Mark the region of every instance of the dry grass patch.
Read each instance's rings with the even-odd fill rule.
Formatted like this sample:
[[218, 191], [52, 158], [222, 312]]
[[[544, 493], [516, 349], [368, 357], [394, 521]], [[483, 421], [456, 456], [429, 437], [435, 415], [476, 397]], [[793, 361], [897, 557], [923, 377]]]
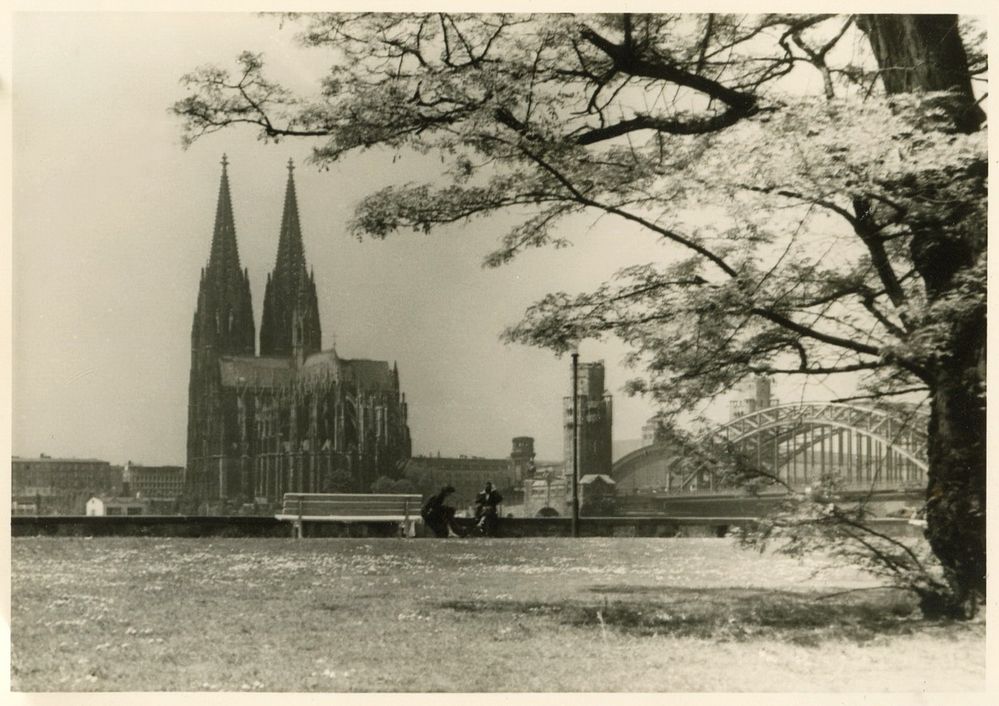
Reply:
[[652, 691], [893, 690], [982, 688], [984, 677], [984, 626], [980, 624], [926, 624], [912, 613], [913, 603], [902, 593], [874, 589], [870, 580], [852, 571], [743, 552], [720, 539], [359, 540], [72, 538], [17, 538], [12, 545], [12, 686], [18, 691]]

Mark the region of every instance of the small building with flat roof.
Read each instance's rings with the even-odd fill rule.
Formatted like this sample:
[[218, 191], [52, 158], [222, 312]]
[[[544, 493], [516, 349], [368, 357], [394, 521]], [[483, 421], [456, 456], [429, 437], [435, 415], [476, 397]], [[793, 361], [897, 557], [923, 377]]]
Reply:
[[93, 496], [86, 504], [86, 516], [129, 516], [149, 514], [148, 510], [149, 504], [147, 500], [131, 497]]

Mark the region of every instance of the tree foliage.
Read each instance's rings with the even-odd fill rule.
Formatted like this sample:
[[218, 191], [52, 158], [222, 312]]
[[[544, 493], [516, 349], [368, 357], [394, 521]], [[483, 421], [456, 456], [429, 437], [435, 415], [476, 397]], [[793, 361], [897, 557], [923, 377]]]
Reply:
[[337, 469], [330, 472], [324, 477], [322, 487], [322, 492], [327, 493], [345, 493], [356, 492], [357, 488], [355, 479], [347, 470], [341, 469]]
[[879, 528], [867, 502], [842, 502], [837, 495], [836, 480], [828, 477], [805, 494], [795, 491], [789, 492], [777, 510], [748, 527], [736, 531], [741, 545], [761, 551], [773, 547], [778, 553], [798, 557], [819, 554], [861, 568], [890, 585], [917, 594], [924, 617], [947, 618], [955, 617], [949, 589], [939, 563], [932, 554], [928, 545], [897, 536], [888, 528]]
[[[303, 44], [330, 49], [338, 59], [313, 99], [300, 99], [264, 77], [262, 56], [244, 52], [237, 77], [217, 68], [202, 68], [184, 78], [193, 93], [175, 106], [190, 141], [223, 127], [244, 122], [257, 126], [265, 140], [297, 135], [320, 138], [312, 159], [323, 166], [351, 151], [377, 145], [450, 155], [447, 181], [386, 187], [363, 200], [352, 225], [355, 234], [379, 237], [406, 228], [423, 230], [512, 207], [535, 206], [536, 213], [508, 233], [487, 263], [500, 265], [526, 248], [566, 242], [556, 224], [571, 214], [587, 211], [615, 215], [680, 246], [671, 262], [637, 266], [621, 272], [616, 280], [584, 295], [553, 294], [533, 307], [507, 338], [564, 350], [583, 338], [615, 333], [631, 343], [651, 374], [633, 387], [682, 406], [725, 389], [748, 373], [825, 374], [871, 372], [883, 391], [916, 387], [929, 359], [948, 346], [948, 322], [985, 306], [980, 261], [955, 293], [929, 311], [907, 247], [914, 219], [939, 217], [939, 207], [972, 211], [955, 217], [984, 221], [984, 134], [963, 135], [946, 129], [945, 99], [873, 97], [856, 66], [830, 67], [828, 55], [850, 28], [850, 18], [818, 16], [475, 16], [363, 14], [304, 17]], [[836, 86], [819, 97], [781, 92], [783, 76], [820, 54], [820, 73]], [[700, 217], [705, 207], [718, 209], [709, 223]]]
[[[249, 124], [266, 140], [313, 138], [313, 162], [325, 167], [349, 153], [374, 147], [442, 154], [447, 169], [425, 183], [387, 186], [360, 202], [351, 227], [356, 235], [380, 238], [403, 229], [425, 231], [511, 208], [531, 213], [504, 236], [486, 263], [500, 266], [527, 248], [569, 244], [560, 222], [579, 213], [611, 218], [658, 236], [664, 245], [662, 261], [636, 264], [588, 293], [550, 293], [505, 333], [506, 339], [565, 351], [584, 338], [619, 336], [632, 348], [631, 362], [644, 373], [629, 384], [675, 412], [726, 390], [747, 374], [860, 375], [874, 397], [924, 391], [935, 403], [931, 434], [931, 501], [955, 506], [930, 524], [955, 529], [964, 517], [984, 518], [984, 444], [973, 437], [983, 432], [984, 382], [986, 151], [982, 111], [972, 93], [969, 75], [982, 72], [985, 57], [974, 43], [966, 54], [951, 16], [713, 15], [532, 15], [334, 14], [294, 17], [302, 45], [326, 49], [335, 60], [314, 97], [297, 97], [266, 77], [261, 54], [243, 53], [236, 73], [209, 66], [183, 78], [190, 93], [173, 108], [183, 118], [186, 142], [232, 125]], [[958, 562], [943, 555], [966, 540], [953, 533], [934, 546], [963, 597], [984, 590], [984, 523], [979, 546]], [[970, 443], [953, 436], [953, 417], [970, 406], [976, 410]]]
[[371, 485], [370, 492], [375, 493], [398, 494], [417, 493], [417, 486], [415, 482], [405, 477], [396, 479], [385, 476], [380, 476]]
[[380, 476], [371, 484], [370, 492], [375, 493], [392, 493], [395, 484], [395, 480], [386, 476]]

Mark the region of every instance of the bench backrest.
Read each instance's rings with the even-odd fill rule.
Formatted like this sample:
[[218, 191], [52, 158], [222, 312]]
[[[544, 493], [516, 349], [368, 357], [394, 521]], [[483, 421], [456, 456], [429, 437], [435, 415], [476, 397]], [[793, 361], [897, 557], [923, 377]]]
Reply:
[[418, 494], [329, 494], [307, 493], [284, 493], [282, 514], [287, 515], [318, 516], [418, 516], [422, 505], [422, 496]]

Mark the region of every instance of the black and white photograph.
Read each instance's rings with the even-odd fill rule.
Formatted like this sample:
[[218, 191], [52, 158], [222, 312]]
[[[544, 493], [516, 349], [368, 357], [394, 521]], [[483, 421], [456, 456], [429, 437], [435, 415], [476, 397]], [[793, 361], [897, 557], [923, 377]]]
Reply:
[[17, 2], [9, 14], [0, 95], [9, 109], [10, 217], [8, 692], [25, 705], [147, 693], [287, 698], [352, 693], [418, 697], [753, 694], [919, 699], [918, 703], [987, 703], [986, 454], [989, 9], [984, 5], [702, 6], [683, 3], [307, 6]]

